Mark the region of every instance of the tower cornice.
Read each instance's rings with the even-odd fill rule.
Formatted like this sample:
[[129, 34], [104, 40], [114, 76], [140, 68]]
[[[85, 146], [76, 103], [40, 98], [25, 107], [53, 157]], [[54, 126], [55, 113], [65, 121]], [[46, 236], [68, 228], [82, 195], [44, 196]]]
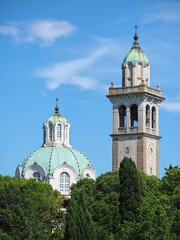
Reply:
[[162, 137], [158, 135], [148, 133], [142, 132], [135, 132], [129, 133], [125, 132], [127, 133], [112, 134], [109, 135], [113, 138], [123, 137], [121, 136], [127, 137], [131, 137], [135, 136], [142, 137], [146, 137], [153, 138], [157, 140], [160, 140]]
[[121, 97], [128, 96], [128, 97], [136, 95], [140, 96], [144, 95], [148, 96], [152, 96], [152, 97], [157, 99], [161, 101], [161, 102], [165, 100], [165, 99], [162, 95], [162, 91], [159, 87], [156, 89], [148, 86], [144, 84], [144, 86], [142, 83], [142, 85], [130, 87], [119, 87], [115, 88], [115, 87], [112, 88], [111, 86], [109, 89], [109, 94], [105, 96], [110, 99], [110, 98], [117, 97]]

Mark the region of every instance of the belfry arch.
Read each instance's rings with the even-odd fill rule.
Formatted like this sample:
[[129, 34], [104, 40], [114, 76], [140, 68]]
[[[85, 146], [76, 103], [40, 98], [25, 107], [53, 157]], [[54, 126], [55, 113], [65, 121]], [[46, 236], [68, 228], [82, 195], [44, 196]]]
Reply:
[[125, 105], [121, 105], [119, 108], [119, 127], [126, 127], [126, 106]]
[[146, 127], [150, 127], [150, 106], [148, 105], [146, 105]]
[[153, 105], [152, 110], [152, 114], [151, 112], [152, 116], [152, 129], [156, 129], [156, 109]]
[[130, 110], [130, 115], [131, 125], [129, 126], [133, 127], [137, 127], [138, 125], [138, 106], [136, 104], [132, 104], [134, 105], [131, 105]]

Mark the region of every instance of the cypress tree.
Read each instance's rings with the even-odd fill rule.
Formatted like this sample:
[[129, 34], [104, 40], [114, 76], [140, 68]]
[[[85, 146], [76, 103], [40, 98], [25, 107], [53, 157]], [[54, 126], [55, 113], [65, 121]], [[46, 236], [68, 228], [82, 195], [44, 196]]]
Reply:
[[80, 195], [80, 202], [81, 212], [80, 216], [82, 229], [82, 240], [96, 240], [96, 232], [94, 224], [92, 220], [92, 217], [90, 213], [87, 208], [87, 204], [85, 198], [85, 191], [82, 191]]
[[120, 193], [119, 198], [119, 211], [121, 223], [125, 221], [132, 221], [136, 219], [137, 215], [137, 209], [140, 205], [141, 201], [141, 187], [140, 180], [136, 166], [132, 159], [130, 158], [125, 157], [121, 163], [120, 165], [119, 172], [119, 176], [120, 184], [119, 189]]
[[69, 203], [68, 206], [67, 210], [66, 223], [65, 235], [64, 240], [71, 240], [80, 239], [79, 218], [78, 206], [76, 200], [74, 196], [72, 195]]
[[68, 209], [67, 213], [66, 224], [65, 236], [64, 240], [96, 240], [96, 233], [93, 221], [91, 215], [88, 210], [84, 196], [84, 191], [82, 191], [80, 195], [80, 199], [78, 203], [73, 194], [73, 192], [70, 201], [68, 205]]

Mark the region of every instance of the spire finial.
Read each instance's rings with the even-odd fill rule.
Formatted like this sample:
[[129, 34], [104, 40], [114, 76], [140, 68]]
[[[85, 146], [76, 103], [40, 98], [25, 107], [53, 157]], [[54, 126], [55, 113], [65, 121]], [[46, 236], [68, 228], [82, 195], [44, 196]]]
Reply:
[[136, 23], [134, 27], [135, 29], [134, 42], [132, 47], [132, 49], [135, 48], [141, 49], [140, 48], [138, 41], [137, 28], [139, 28], [139, 25], [138, 27]]
[[135, 34], [137, 34], [137, 28], [139, 28], [139, 25], [138, 27], [136, 23], [134, 27], [135, 29]]
[[58, 99], [59, 100], [58, 98], [55, 99], [56, 101], [55, 114], [59, 114]]
[[136, 23], [134, 27], [135, 28], [135, 32], [134, 39], [136, 42], [138, 40], [137, 29], [139, 26], [138, 27]]

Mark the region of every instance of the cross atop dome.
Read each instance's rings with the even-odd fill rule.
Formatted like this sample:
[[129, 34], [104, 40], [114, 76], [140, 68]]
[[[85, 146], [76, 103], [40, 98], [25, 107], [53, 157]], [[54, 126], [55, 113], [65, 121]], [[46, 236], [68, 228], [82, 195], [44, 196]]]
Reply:
[[59, 114], [59, 110], [58, 103], [59, 99], [57, 98], [55, 99], [56, 101], [55, 114]]
[[134, 29], [135, 27], [135, 32], [134, 39], [135, 41], [133, 45], [135, 46], [133, 47], [139, 48], [140, 48], [140, 47], [137, 40], [138, 40], [137, 29], [138, 28], [140, 27], [136, 25], [138, 24], [135, 24]]
[[134, 27], [135, 29], [135, 34], [137, 34], [137, 28], [139, 28], [139, 25], [138, 27], [136, 23]]

